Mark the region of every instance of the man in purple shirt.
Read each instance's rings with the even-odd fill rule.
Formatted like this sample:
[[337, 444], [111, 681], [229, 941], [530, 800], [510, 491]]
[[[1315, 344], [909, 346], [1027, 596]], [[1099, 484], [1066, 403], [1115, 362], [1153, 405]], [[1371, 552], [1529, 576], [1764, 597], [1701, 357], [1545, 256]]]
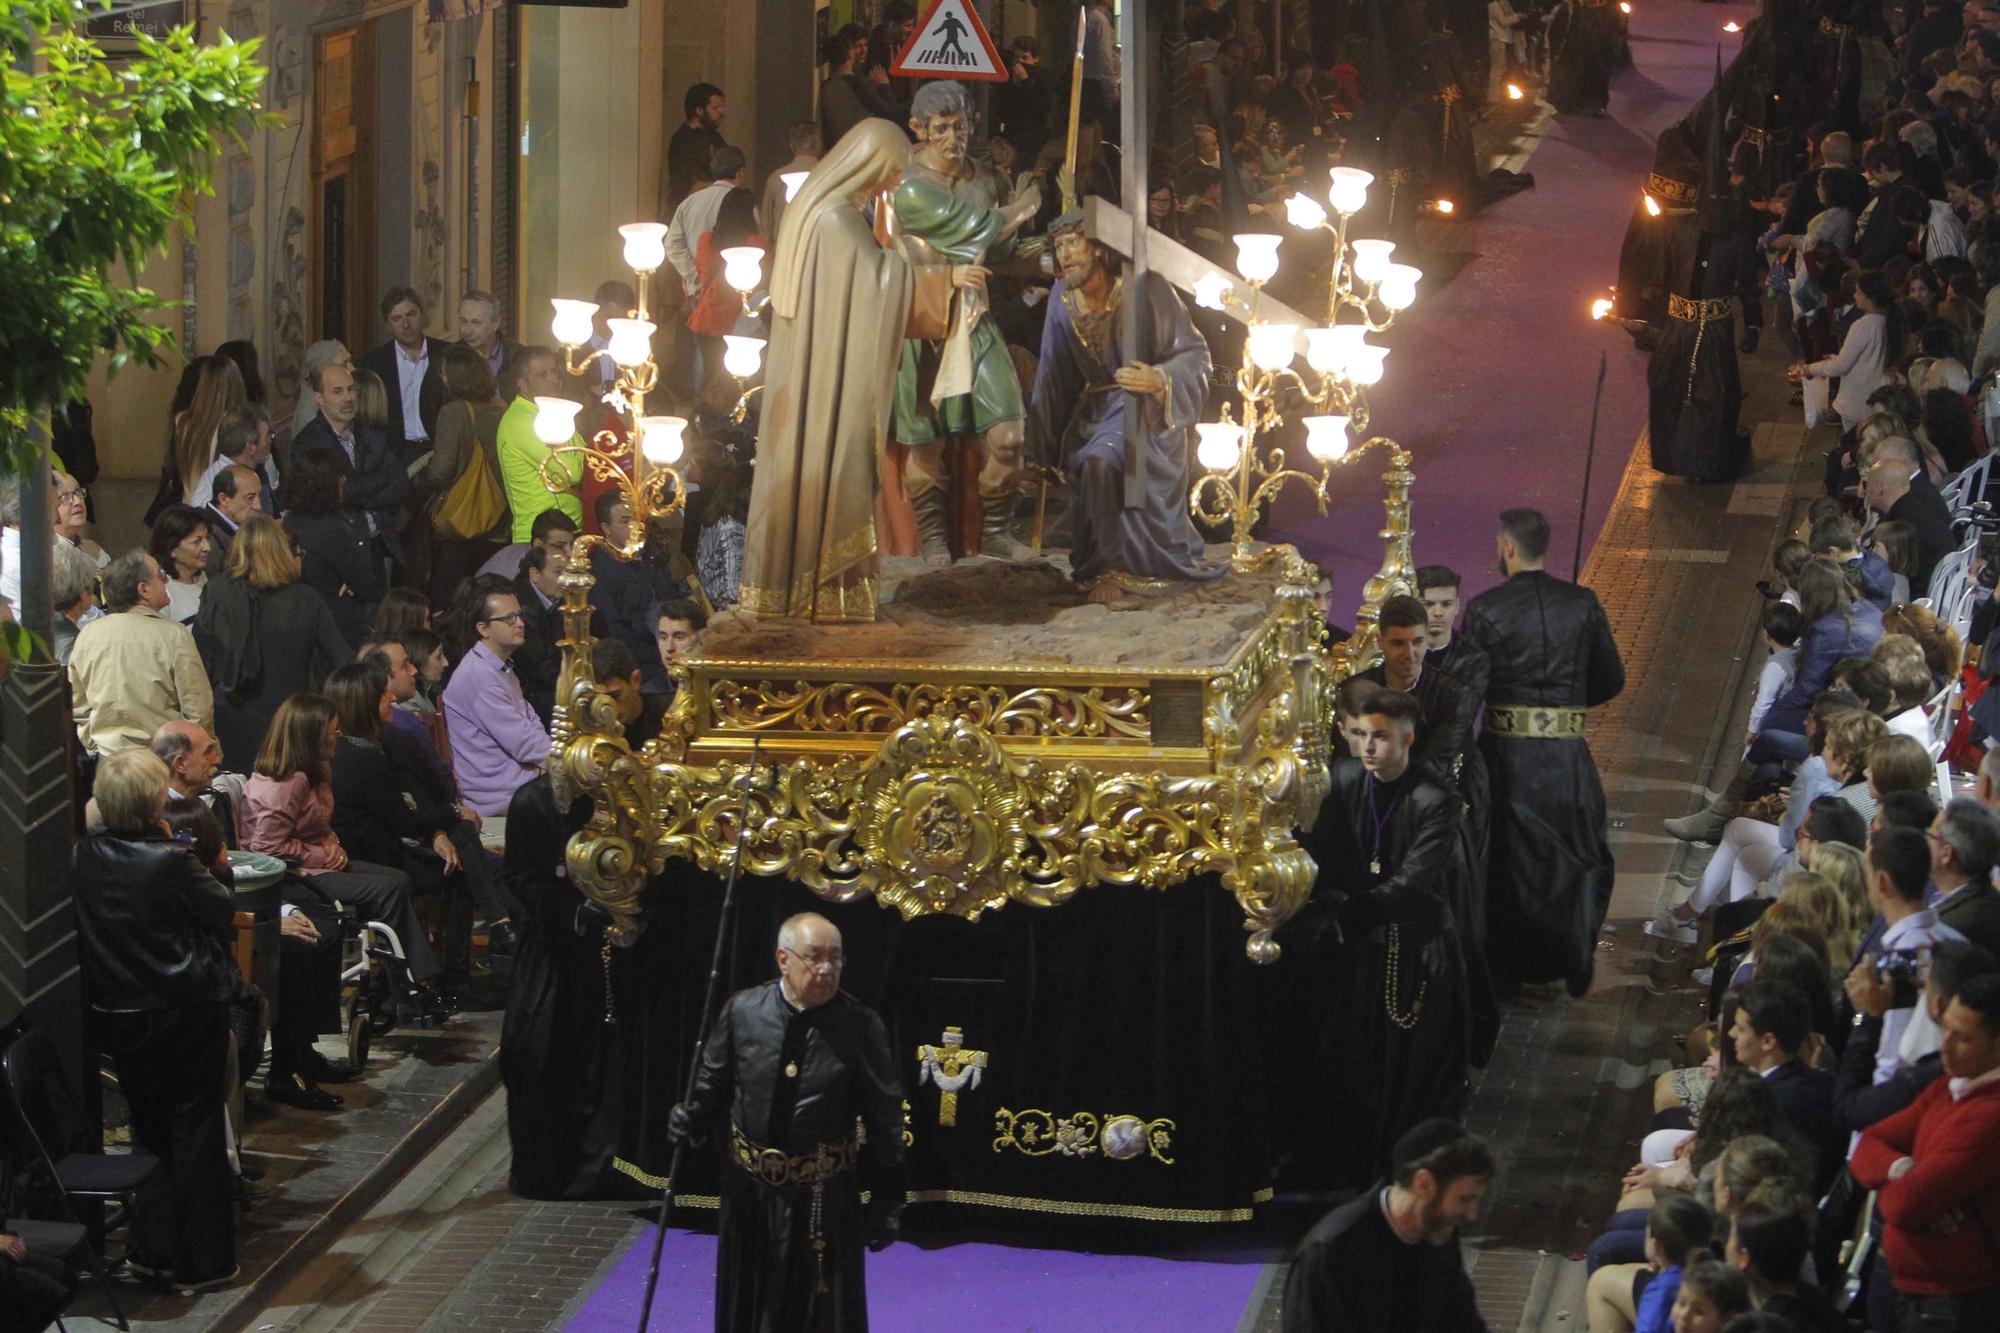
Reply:
[[442, 698], [454, 764], [463, 802], [482, 816], [504, 815], [515, 791], [546, 768], [551, 740], [526, 700], [510, 659], [526, 640], [525, 622], [517, 598], [510, 593], [487, 594], [473, 623], [479, 639], [456, 668]]

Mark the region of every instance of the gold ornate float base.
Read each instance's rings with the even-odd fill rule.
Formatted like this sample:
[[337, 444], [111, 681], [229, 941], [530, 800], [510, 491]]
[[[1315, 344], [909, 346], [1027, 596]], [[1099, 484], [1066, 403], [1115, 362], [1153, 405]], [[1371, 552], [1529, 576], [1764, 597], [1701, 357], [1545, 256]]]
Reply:
[[724, 615], [705, 635], [700, 656], [675, 668], [680, 688], [660, 734], [635, 754], [619, 729], [612, 700], [588, 684], [588, 569], [577, 561], [564, 579], [568, 639], [554, 739], [558, 790], [595, 796], [595, 815], [568, 849], [569, 874], [613, 914], [612, 940], [630, 942], [646, 879], [677, 857], [726, 872], [747, 798], [743, 871], [795, 879], [836, 903], [870, 896], [908, 916], [948, 913], [970, 919], [1011, 902], [1049, 907], [1094, 884], [1163, 887], [1214, 872], [1243, 909], [1249, 958], [1266, 964], [1280, 955], [1273, 933], [1308, 897], [1316, 868], [1293, 834], [1312, 822], [1327, 788], [1328, 742], [1315, 570], [1288, 549], [1260, 569], [1107, 608], [1090, 606], [1050, 564], [974, 561], [895, 582], [875, 625], [816, 626]]

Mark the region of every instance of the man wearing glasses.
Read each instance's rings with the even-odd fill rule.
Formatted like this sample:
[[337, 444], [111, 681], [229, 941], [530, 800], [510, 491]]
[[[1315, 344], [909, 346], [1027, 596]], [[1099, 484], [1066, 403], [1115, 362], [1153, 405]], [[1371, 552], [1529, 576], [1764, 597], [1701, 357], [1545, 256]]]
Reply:
[[[738, 993], [725, 1004], [707, 1040], [691, 1100], [672, 1110], [670, 1137], [700, 1142], [712, 1133], [724, 1162], [717, 1272], [717, 1328], [867, 1328], [863, 1244], [879, 1251], [893, 1240], [903, 1197], [903, 1087], [880, 1016], [840, 989], [843, 955], [840, 931], [818, 913], [804, 913], [784, 921], [777, 938], [778, 980]], [[865, 1147], [857, 1142], [856, 1117], [866, 1123]], [[864, 1185], [872, 1194], [865, 1213], [859, 1196]]]
[[462, 802], [483, 817], [504, 815], [515, 792], [545, 769], [551, 738], [527, 702], [511, 659], [527, 638], [521, 608], [513, 592], [484, 594], [470, 620], [479, 638], [456, 668], [442, 699]]

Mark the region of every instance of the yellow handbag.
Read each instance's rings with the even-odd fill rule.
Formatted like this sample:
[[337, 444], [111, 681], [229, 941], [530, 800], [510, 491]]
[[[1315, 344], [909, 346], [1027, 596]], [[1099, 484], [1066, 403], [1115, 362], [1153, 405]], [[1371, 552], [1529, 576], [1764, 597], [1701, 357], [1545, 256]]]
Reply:
[[506, 496], [493, 472], [478, 434], [471, 404], [460, 402], [468, 417], [467, 444], [470, 456], [460, 475], [440, 501], [433, 515], [434, 526], [439, 535], [451, 539], [467, 540], [482, 537], [507, 514]]

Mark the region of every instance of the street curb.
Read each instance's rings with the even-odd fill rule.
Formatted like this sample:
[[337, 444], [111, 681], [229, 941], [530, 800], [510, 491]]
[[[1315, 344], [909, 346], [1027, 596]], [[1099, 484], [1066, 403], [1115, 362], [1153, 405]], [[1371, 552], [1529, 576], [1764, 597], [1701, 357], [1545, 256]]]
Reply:
[[499, 1050], [497, 1046], [479, 1062], [479, 1066], [404, 1134], [397, 1144], [292, 1242], [259, 1278], [232, 1293], [232, 1299], [208, 1324], [208, 1333], [240, 1333], [291, 1279], [327, 1250], [346, 1228], [366, 1213], [437, 1144], [464, 1121], [478, 1105], [500, 1085]]

